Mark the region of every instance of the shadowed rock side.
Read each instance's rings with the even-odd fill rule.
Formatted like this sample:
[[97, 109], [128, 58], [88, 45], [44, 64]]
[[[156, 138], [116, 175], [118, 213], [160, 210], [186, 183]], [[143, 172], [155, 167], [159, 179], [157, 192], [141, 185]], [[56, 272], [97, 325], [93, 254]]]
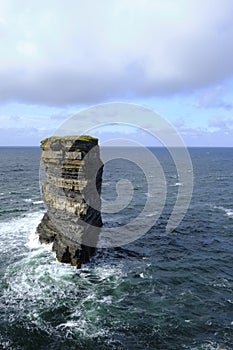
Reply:
[[60, 262], [69, 263], [78, 267], [83, 263], [88, 262], [90, 257], [94, 255], [100, 229], [102, 225], [101, 214], [101, 206], [100, 197], [103, 165], [100, 159], [98, 143], [98, 139], [88, 136], [74, 137], [51, 137], [41, 141], [41, 147], [42, 151], [41, 158], [42, 164], [45, 170], [47, 180], [42, 184], [42, 193], [43, 199], [47, 207], [47, 211], [37, 229], [39, 236], [41, 242], [49, 243], [53, 242], [53, 249], [56, 253], [57, 258]]

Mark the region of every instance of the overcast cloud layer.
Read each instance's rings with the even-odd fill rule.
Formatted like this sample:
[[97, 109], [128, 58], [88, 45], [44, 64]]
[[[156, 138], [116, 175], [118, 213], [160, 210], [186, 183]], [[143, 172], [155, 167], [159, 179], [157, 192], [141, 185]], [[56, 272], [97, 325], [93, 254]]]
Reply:
[[[233, 23], [232, 19], [233, 7], [233, 0], [165, 0], [161, 1], [151, 0], [76, 0], [62, 1], [56, 0], [42, 1], [20, 0], [2, 0], [0, 4], [0, 38], [1, 42], [0, 63], [0, 98], [2, 102], [16, 101], [20, 102], [64, 106], [69, 104], [94, 103], [123, 98], [146, 97], [157, 95], [167, 96], [181, 92], [187, 93], [200, 88], [221, 84], [224, 80], [233, 77]], [[208, 105], [209, 101], [207, 98], [200, 103]]]

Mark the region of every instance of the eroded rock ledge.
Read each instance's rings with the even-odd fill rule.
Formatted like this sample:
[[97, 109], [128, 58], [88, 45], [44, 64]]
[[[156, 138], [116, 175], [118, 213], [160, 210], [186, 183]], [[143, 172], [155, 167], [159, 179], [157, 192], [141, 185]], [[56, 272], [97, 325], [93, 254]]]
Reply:
[[100, 159], [98, 143], [98, 139], [88, 136], [66, 136], [62, 137], [54, 136], [41, 141], [41, 159], [47, 179], [42, 183], [42, 193], [43, 199], [47, 207], [47, 211], [37, 229], [41, 243], [49, 243], [53, 242], [53, 248], [59, 261], [80, 267], [82, 263], [88, 262], [91, 256], [94, 255], [99, 232], [102, 225], [101, 214], [101, 206], [100, 197], [103, 165]]

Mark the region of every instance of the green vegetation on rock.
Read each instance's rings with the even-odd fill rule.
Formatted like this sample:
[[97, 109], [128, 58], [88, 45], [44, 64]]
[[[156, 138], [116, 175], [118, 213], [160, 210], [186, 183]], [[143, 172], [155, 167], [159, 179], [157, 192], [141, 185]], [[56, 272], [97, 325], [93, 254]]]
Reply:
[[43, 147], [48, 142], [52, 143], [58, 141], [64, 142], [65, 141], [83, 141], [88, 142], [97, 143], [98, 139], [98, 138], [93, 137], [89, 135], [80, 135], [82, 136], [76, 135], [72, 135], [74, 136], [53, 136], [46, 138], [41, 141], [41, 146]]

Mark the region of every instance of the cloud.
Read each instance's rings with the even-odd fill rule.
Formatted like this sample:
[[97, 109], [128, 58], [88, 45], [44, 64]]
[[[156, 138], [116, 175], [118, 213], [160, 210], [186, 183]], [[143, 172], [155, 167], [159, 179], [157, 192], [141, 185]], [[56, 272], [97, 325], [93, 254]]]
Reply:
[[201, 108], [221, 108], [226, 110], [229, 111], [233, 109], [233, 104], [229, 102], [226, 102], [224, 98], [224, 89], [222, 86], [218, 86], [211, 89], [209, 89], [201, 95], [199, 96], [198, 101], [198, 106]]
[[0, 115], [0, 122], [1, 128], [7, 128], [5, 129], [9, 128], [14, 127], [21, 122], [21, 118], [19, 116], [15, 115], [9, 115], [11, 116], [5, 115]]
[[233, 118], [219, 117], [211, 117], [209, 121], [209, 127], [215, 128], [227, 131], [227, 130], [232, 129], [233, 129]]
[[23, 128], [14, 127], [10, 128], [0, 128], [0, 146], [39, 146], [40, 142], [40, 140], [44, 139], [44, 138], [52, 135], [53, 130], [49, 129], [44, 130], [40, 130], [37, 128], [31, 127]]
[[188, 128], [187, 126], [187, 128], [181, 131], [180, 130], [180, 134], [183, 139], [186, 146], [191, 147], [232, 147], [233, 133], [233, 128], [224, 129], [222, 128], [215, 128], [211, 129], [207, 128]]
[[68, 113], [63, 111], [55, 114], [53, 114], [51, 115], [50, 118], [52, 120], [64, 121], [73, 115], [74, 114], [66, 114]]
[[14, 122], [19, 122], [21, 119], [22, 118], [17, 115], [13, 115], [9, 117], [10, 120]]
[[[182, 129], [178, 131], [183, 140], [185, 145], [189, 147], [201, 146], [208, 147], [232, 147], [233, 133], [233, 128], [220, 128], [214, 127], [213, 130], [202, 128], [198, 128], [182, 127]], [[54, 134], [54, 129], [41, 129], [33, 127], [22, 128], [14, 127], [9, 128], [0, 128], [0, 146], [39, 146], [41, 140]], [[143, 144], [150, 146], [161, 146], [161, 143], [154, 138], [149, 136], [145, 133], [139, 132], [130, 132], [130, 139]], [[120, 138], [127, 139], [129, 135], [121, 131], [119, 132], [114, 129], [101, 133], [97, 130], [92, 134], [100, 138], [100, 144], [106, 140], [114, 138]], [[233, 127], [233, 120], [232, 125]]]
[[172, 123], [175, 128], [182, 129], [184, 126], [185, 128], [186, 123], [184, 119], [185, 118], [180, 118], [182, 117], [178, 118]]
[[57, 0], [43, 1], [17, 0], [0, 1], [0, 38], [1, 42], [0, 69], [0, 100], [52, 105], [87, 104], [132, 97], [144, 97], [163, 95], [168, 96], [220, 83], [225, 79], [232, 77], [233, 71], [233, 48], [230, 44], [233, 40], [233, 23], [232, 18], [233, 4], [232, 0], [157, 0], [105, 0], [93, 1], [71, 0], [67, 2]]

